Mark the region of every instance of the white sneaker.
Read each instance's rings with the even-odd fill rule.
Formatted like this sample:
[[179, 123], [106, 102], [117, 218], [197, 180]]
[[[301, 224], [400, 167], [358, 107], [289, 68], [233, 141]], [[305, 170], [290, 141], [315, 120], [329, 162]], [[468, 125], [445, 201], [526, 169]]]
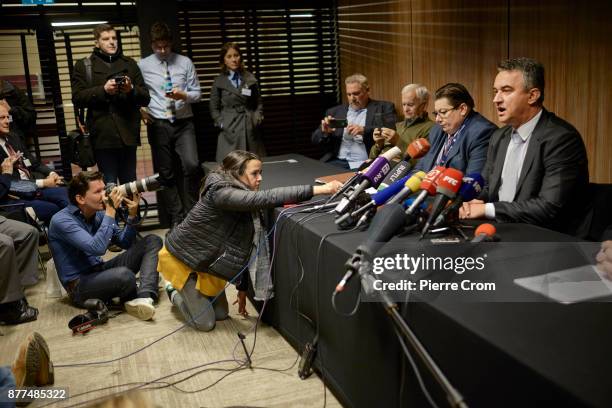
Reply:
[[126, 302], [124, 304], [127, 313], [138, 318], [142, 320], [151, 320], [155, 313], [155, 308], [153, 305], [153, 298], [136, 298]]

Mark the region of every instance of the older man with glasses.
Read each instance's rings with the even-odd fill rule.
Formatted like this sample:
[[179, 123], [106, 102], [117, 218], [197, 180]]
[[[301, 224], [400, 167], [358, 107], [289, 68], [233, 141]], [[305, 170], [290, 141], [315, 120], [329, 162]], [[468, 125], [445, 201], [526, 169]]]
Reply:
[[474, 102], [466, 87], [458, 83], [448, 83], [440, 88], [435, 92], [434, 115], [436, 123], [432, 128], [429, 134], [431, 149], [417, 164], [414, 168], [427, 172], [436, 166], [452, 167], [461, 171], [465, 174], [480, 173], [485, 163], [490, 136], [498, 127], [474, 110]]

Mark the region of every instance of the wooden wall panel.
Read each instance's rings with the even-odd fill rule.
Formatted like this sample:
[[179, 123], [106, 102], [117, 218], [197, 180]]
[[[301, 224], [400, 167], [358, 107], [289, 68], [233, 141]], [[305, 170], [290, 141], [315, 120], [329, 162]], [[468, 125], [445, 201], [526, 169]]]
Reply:
[[593, 1], [586, 3], [569, 0], [542, 0], [538, 1], [512, 0], [509, 6], [510, 36], [509, 49], [510, 57], [529, 56], [538, 59], [544, 64], [546, 71], [545, 106], [575, 126], [581, 134], [587, 147], [591, 181], [612, 183], [612, 128], [609, 110], [612, 106], [612, 73], [611, 66], [612, 56], [611, 33], [609, 21], [612, 9], [611, 2]]
[[612, 109], [611, 32], [608, 21], [612, 11], [612, 3], [605, 0], [578, 2], [571, 0], [507, 0], [503, 1], [471, 0], [406, 0], [377, 2], [370, 0], [338, 0], [340, 56], [342, 77], [358, 71], [370, 77], [373, 98], [393, 101], [399, 109], [401, 86], [411, 82], [421, 82], [433, 91], [447, 82], [461, 82], [467, 87], [475, 100], [477, 110], [499, 125], [492, 104], [492, 87], [498, 61], [507, 57], [528, 56], [541, 60], [546, 68], [546, 107], [576, 126], [583, 136], [589, 154], [591, 182], [612, 183], [612, 132], [608, 111]]
[[507, 8], [486, 0], [459, 1], [451, 0], [418, 0], [412, 2], [413, 13], [414, 75], [413, 80], [424, 84], [433, 92], [442, 85], [451, 82], [458, 82], [464, 84], [474, 99], [477, 111], [494, 121], [495, 116], [493, 107], [491, 90], [496, 72], [495, 65], [507, 55]]
[[398, 109], [401, 105], [400, 91], [403, 86], [411, 82], [412, 78], [412, 60], [410, 26], [410, 3], [402, 1], [369, 2], [365, 1], [343, 1], [338, 7], [339, 46], [342, 92], [344, 101], [344, 78], [349, 75], [358, 72], [367, 76], [369, 80], [372, 98], [393, 101]]

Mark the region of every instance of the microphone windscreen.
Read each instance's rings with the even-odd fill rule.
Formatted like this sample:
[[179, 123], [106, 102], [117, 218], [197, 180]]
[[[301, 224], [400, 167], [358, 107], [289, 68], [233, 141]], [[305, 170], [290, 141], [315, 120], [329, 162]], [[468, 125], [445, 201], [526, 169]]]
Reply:
[[408, 156], [413, 159], [422, 158], [430, 149], [430, 144], [427, 139], [419, 138], [414, 141], [408, 145], [406, 152], [406, 156]]
[[388, 161], [390, 161], [394, 158], [400, 156], [401, 154], [402, 153], [400, 148], [396, 146], [393, 147], [381, 155], [383, 157]]
[[439, 178], [437, 181], [436, 192], [443, 194], [451, 198], [455, 197], [456, 194], [460, 187], [462, 183], [463, 173], [457, 169], [451, 168], [447, 168]]
[[429, 172], [423, 180], [420, 186], [420, 190], [426, 190], [430, 195], [434, 195], [436, 192], [437, 180], [440, 176], [446, 169], [445, 167], [441, 166], [437, 166]]
[[484, 185], [484, 179], [479, 173], [473, 173], [468, 175], [463, 178], [463, 184], [462, 184], [458, 194], [461, 196], [464, 202], [470, 201], [474, 199], [479, 197], [482, 190], [482, 186]]
[[496, 232], [496, 227], [489, 223], [485, 223], [478, 226], [475, 231], [474, 236], [477, 237], [481, 235], [485, 235], [489, 237], [493, 237], [494, 236]]
[[418, 171], [409, 178], [405, 183], [405, 187], [409, 188], [413, 193], [418, 191], [421, 185], [422, 181], [426, 176], [426, 173], [422, 171]]

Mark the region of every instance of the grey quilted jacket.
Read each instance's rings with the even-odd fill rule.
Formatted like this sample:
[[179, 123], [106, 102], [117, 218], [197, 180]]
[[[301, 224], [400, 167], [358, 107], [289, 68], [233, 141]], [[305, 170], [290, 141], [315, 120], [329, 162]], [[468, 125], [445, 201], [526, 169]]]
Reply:
[[313, 195], [312, 186], [306, 185], [274, 188], [269, 190], [255, 191], [250, 190], [232, 177], [216, 171], [209, 174], [199, 200], [188, 214], [183, 222], [172, 230], [166, 237], [165, 244], [169, 252], [195, 271], [207, 272], [228, 280], [234, 277], [248, 262], [253, 244], [254, 227], [251, 211], [279, 206], [288, 203], [293, 203], [310, 199]]

